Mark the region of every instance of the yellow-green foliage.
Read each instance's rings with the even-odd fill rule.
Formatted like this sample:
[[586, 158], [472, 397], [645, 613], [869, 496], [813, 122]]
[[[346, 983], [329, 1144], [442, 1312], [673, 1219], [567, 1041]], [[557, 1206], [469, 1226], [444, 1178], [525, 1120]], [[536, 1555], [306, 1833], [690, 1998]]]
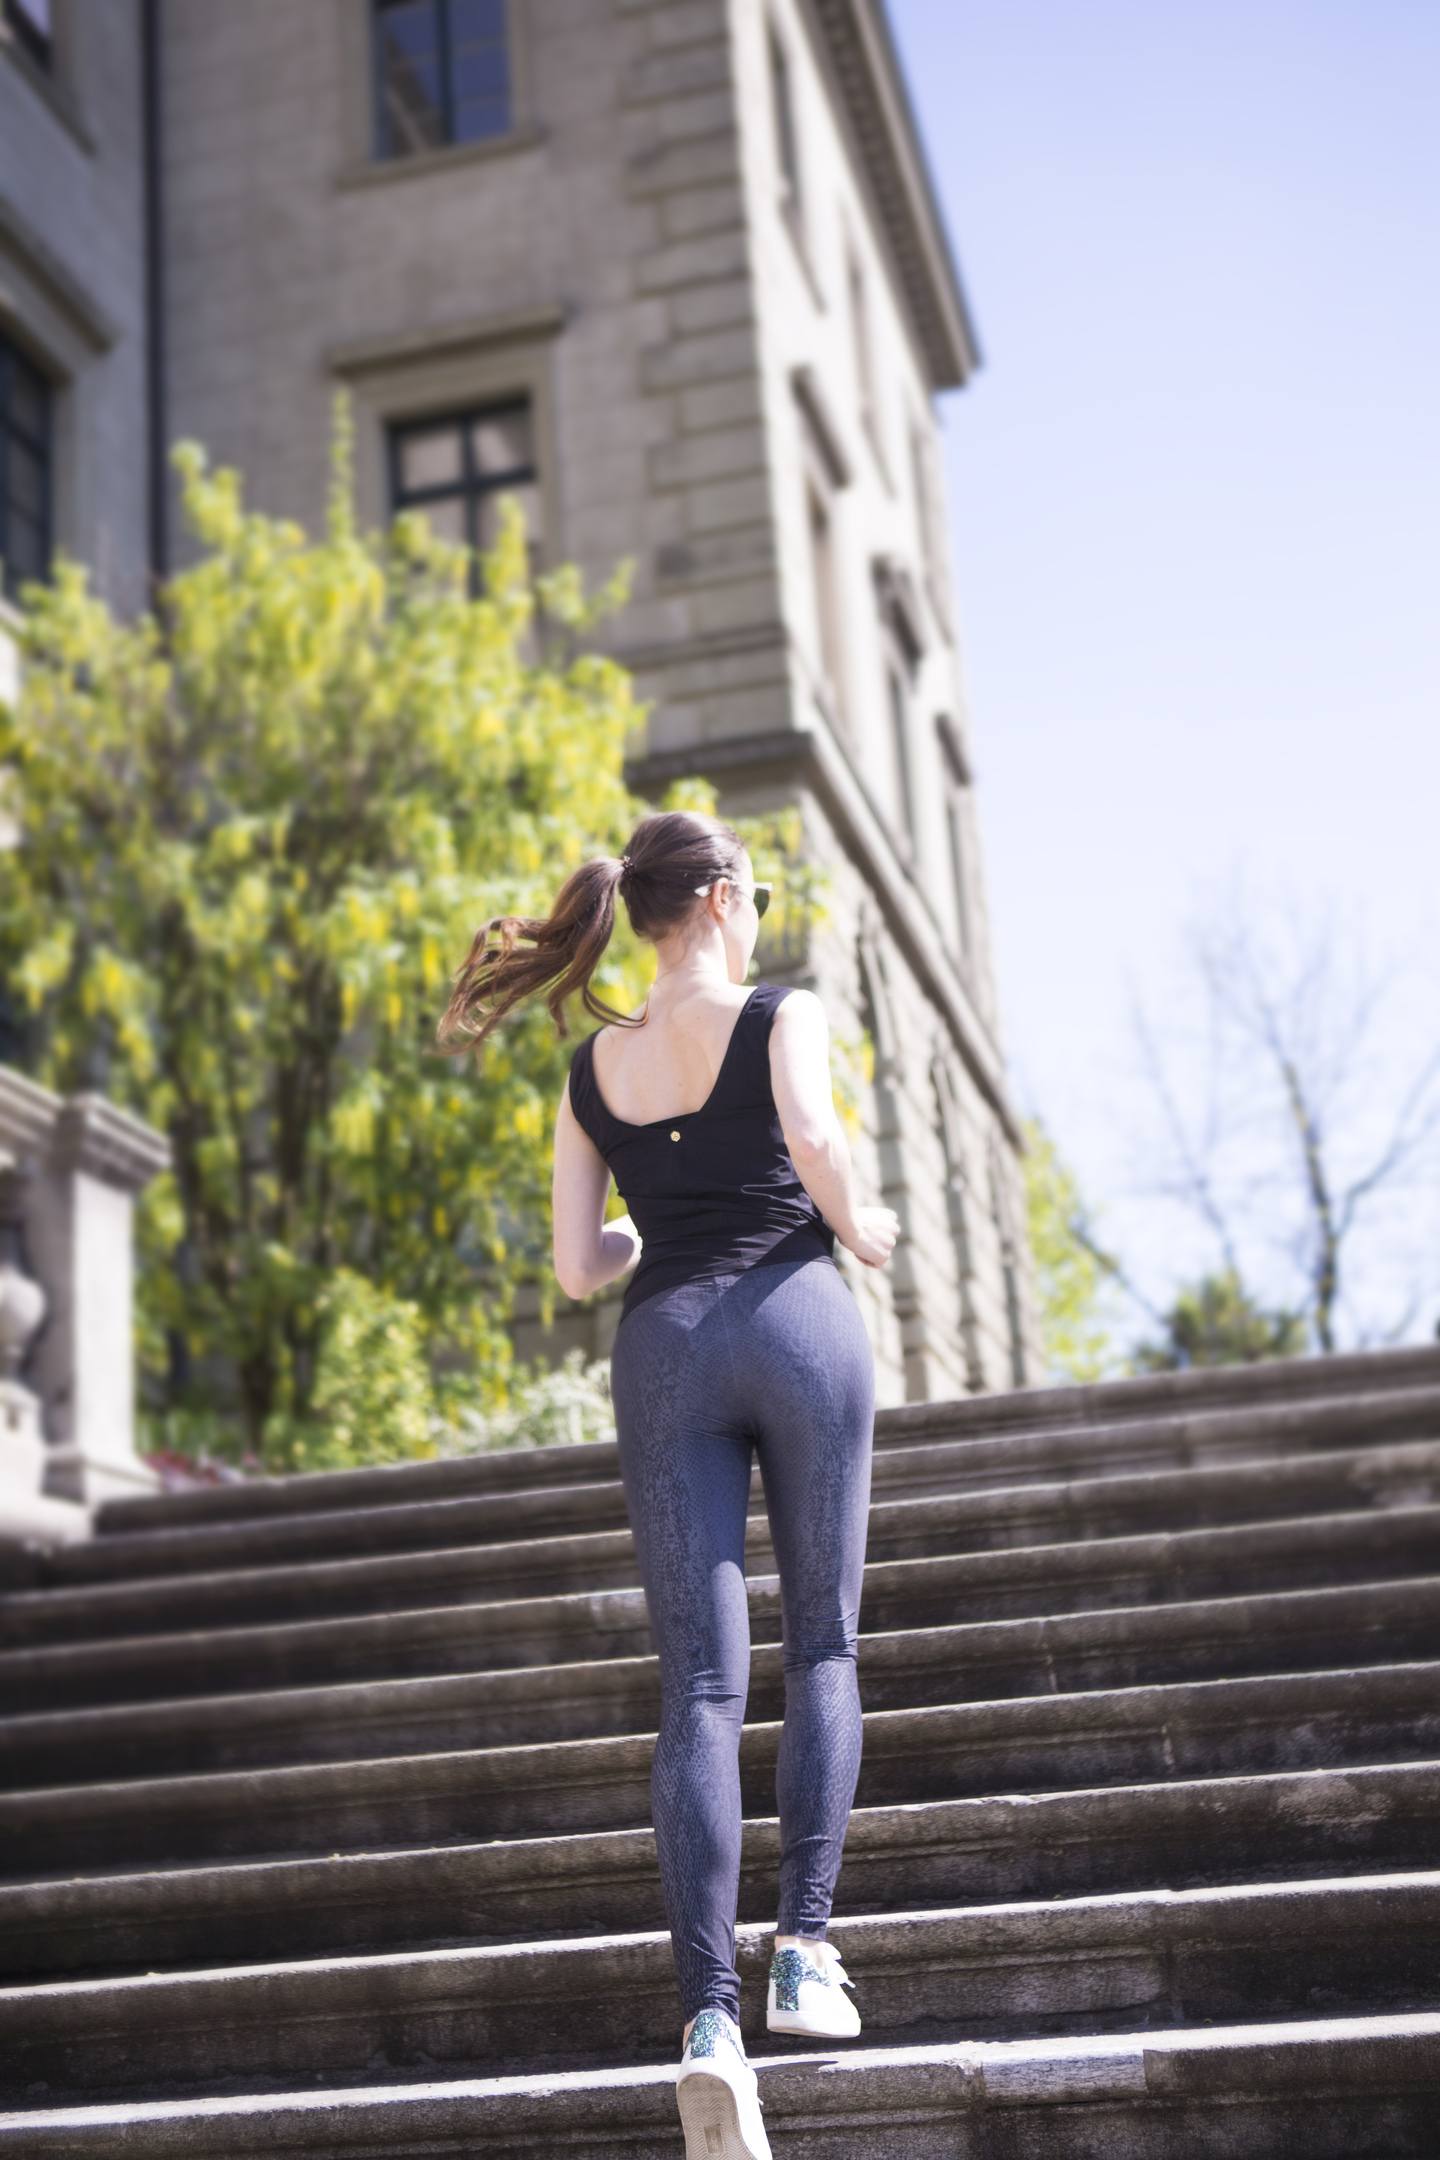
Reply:
[[[624, 601], [625, 570], [589, 597], [570, 567], [530, 580], [521, 515], [512, 503], [476, 600], [466, 590], [466, 557], [411, 513], [366, 536], [353, 525], [349, 409], [338, 399], [330, 506], [322, 538], [244, 507], [239, 477], [187, 442], [173, 450], [198, 558], [169, 581], [158, 614], [122, 623], [91, 593], [84, 568], [61, 556], [51, 586], [28, 588], [19, 702], [0, 711], [0, 753], [20, 845], [0, 854], [0, 970], [29, 1033], [28, 1070], [61, 1091], [97, 1083], [170, 1135], [175, 1167], [146, 1190], [139, 1213], [138, 1298], [146, 1408], [173, 1440], [188, 1408], [212, 1436], [217, 1388], [235, 1405], [235, 1443], [284, 1468], [425, 1452], [432, 1416], [504, 1407], [511, 1361], [506, 1324], [519, 1281], [536, 1280], [549, 1317], [549, 1166], [554, 1113], [571, 1051], [537, 1000], [510, 1017], [476, 1063], [435, 1052], [435, 1024], [477, 924], [492, 915], [545, 916], [564, 876], [595, 851], [616, 851], [643, 810], [621, 777], [626, 738], [642, 716], [622, 667], [585, 647], [586, 632]], [[596, 988], [623, 1010], [638, 1004], [650, 967], [623, 927]], [[775, 873], [768, 845], [798, 837], [783, 817], [745, 828], [761, 876]], [[689, 781], [660, 805], [714, 808], [711, 789]]]
[[1027, 1217], [1043, 1345], [1053, 1378], [1084, 1383], [1105, 1377], [1117, 1370], [1112, 1333], [1113, 1271], [1093, 1243], [1087, 1230], [1078, 1184], [1042, 1120], [1034, 1117], [1024, 1120], [1026, 1147], [1022, 1160]]

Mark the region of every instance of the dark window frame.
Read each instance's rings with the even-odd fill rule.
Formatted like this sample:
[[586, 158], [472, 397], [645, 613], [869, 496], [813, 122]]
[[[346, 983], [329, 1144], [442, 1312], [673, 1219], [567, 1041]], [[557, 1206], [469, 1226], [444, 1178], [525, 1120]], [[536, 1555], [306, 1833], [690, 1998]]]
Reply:
[[960, 789], [952, 785], [947, 787], [945, 799], [945, 817], [961, 955], [963, 962], [968, 964], [973, 958], [973, 939], [966, 869], [968, 852], [962, 823], [963, 807]]
[[887, 652], [884, 657], [887, 702], [890, 712], [892, 748], [895, 764], [903, 833], [912, 851], [918, 845], [915, 781], [910, 738], [912, 714], [908, 674], [898, 656]]
[[53, 25], [49, 32], [41, 28], [27, 8], [24, 0], [3, 0], [3, 19], [18, 45], [35, 65], [47, 71], [52, 68], [54, 53]]
[[[533, 447], [537, 416], [533, 396], [523, 391], [433, 412], [390, 418], [385, 425], [390, 516], [443, 501], [461, 500], [464, 510], [465, 544], [470, 548], [469, 587], [472, 596], [480, 596], [480, 506], [485, 499], [527, 485], [540, 488], [540, 471]], [[461, 479], [408, 487], [403, 484], [403, 447], [408, 437], [433, 433], [448, 426], [458, 434], [461, 454]], [[518, 413], [525, 415], [531, 430], [532, 452], [529, 462], [495, 472], [481, 470], [476, 466], [473, 433], [478, 422], [506, 419]], [[534, 539], [530, 539], [533, 561]]]
[[[51, 381], [20, 347], [0, 329], [0, 556], [3, 560], [3, 598], [18, 605], [21, 582], [48, 580], [54, 543], [54, 390]], [[11, 502], [10, 461], [12, 440], [20, 444], [40, 467], [40, 515], [41, 571], [19, 571], [9, 558], [9, 533]], [[41, 421], [39, 434], [18, 423], [14, 415], [13, 387], [18, 376], [28, 377], [37, 395]]]
[[782, 201], [787, 209], [798, 218], [803, 214], [804, 192], [794, 94], [794, 81], [787, 47], [774, 21], [767, 22], [769, 84], [777, 159], [781, 182]]
[[816, 617], [821, 672], [838, 720], [848, 730], [848, 690], [834, 500], [812, 470], [806, 470], [803, 478], [813, 600]]
[[501, 0], [503, 24], [502, 44], [506, 65], [504, 125], [485, 135], [459, 137], [456, 133], [456, 101], [453, 57], [455, 46], [452, 21], [452, 0], [370, 0], [372, 155], [383, 162], [404, 162], [407, 158], [426, 153], [397, 146], [391, 139], [385, 98], [386, 78], [382, 44], [384, 17], [401, 6], [421, 4], [429, 9], [433, 26], [440, 102], [441, 142], [428, 146], [429, 153], [479, 142], [501, 140], [515, 131], [513, 24], [510, 0]]

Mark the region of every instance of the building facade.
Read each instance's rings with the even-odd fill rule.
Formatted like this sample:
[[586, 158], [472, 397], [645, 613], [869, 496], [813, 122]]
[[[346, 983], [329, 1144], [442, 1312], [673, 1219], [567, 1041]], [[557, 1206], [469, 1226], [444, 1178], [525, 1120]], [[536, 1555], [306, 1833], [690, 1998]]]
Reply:
[[[833, 874], [829, 917], [804, 954], [760, 955], [761, 967], [819, 990], [839, 1040], [874, 1043], [856, 1162], [866, 1188], [897, 1209], [904, 1233], [887, 1270], [854, 1270], [889, 1403], [1037, 1383], [1042, 1377], [1025, 1235], [1018, 1122], [1005, 1085], [934, 401], [970, 380], [980, 355], [879, 0], [246, 0], [0, 0], [0, 551], [18, 574], [59, 541], [89, 561], [107, 598], [130, 610], [183, 551], [165, 446], [187, 435], [242, 471], [253, 504], [314, 525], [324, 507], [334, 386], [352, 390], [361, 518], [419, 503], [446, 532], [483, 541], [500, 492], [520, 493], [544, 553], [602, 575], [625, 555], [636, 563], [634, 598], [610, 636], [652, 709], [628, 775], [642, 795], [697, 770], [716, 780], [727, 813], [798, 803], [809, 849]], [[563, 1333], [604, 1350], [616, 1303], [565, 1315]]]

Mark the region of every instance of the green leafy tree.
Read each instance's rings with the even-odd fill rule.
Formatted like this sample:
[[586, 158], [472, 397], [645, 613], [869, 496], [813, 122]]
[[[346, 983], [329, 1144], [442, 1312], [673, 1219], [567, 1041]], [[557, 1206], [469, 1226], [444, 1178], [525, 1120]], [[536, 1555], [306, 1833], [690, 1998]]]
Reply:
[[[436, 1048], [436, 1022], [478, 922], [503, 913], [544, 917], [560, 883], [587, 855], [619, 848], [643, 805], [621, 777], [626, 738], [641, 716], [626, 671], [585, 639], [625, 598], [626, 567], [591, 594], [571, 566], [534, 576], [513, 502], [472, 597], [466, 555], [411, 513], [366, 536], [354, 525], [350, 405], [340, 393], [324, 533], [246, 509], [239, 476], [187, 442], [172, 451], [198, 552], [142, 617], [122, 622], [91, 592], [84, 567], [61, 555], [51, 585], [27, 588], [20, 697], [0, 714], [0, 767], [18, 844], [0, 852], [0, 966], [28, 1072], [54, 1089], [98, 1086], [169, 1134], [175, 1164], [145, 1191], [138, 1214], [138, 1304], [144, 1408], [168, 1445], [192, 1443], [288, 1469], [426, 1453], [462, 1410], [503, 1410], [517, 1375], [507, 1328], [519, 1283], [538, 1282], [542, 1320], [555, 1315], [548, 1246], [552, 1118], [570, 1053], [540, 1003], [513, 1016], [476, 1064]], [[625, 1009], [638, 1004], [650, 969], [627, 930], [618, 936], [595, 987]], [[751, 852], [799, 846], [791, 812], [743, 826]], [[661, 807], [713, 807], [713, 790], [696, 780], [672, 788]], [[812, 906], [804, 874], [796, 871], [791, 916]]]
[[1134, 1371], [1149, 1372], [1197, 1366], [1229, 1365], [1302, 1355], [1307, 1347], [1308, 1331], [1303, 1313], [1262, 1307], [1251, 1295], [1232, 1266], [1208, 1274], [1179, 1293], [1165, 1315], [1162, 1335], [1137, 1345], [1132, 1354]]
[[1120, 1369], [1113, 1340], [1113, 1292], [1121, 1277], [1117, 1261], [1102, 1248], [1093, 1231], [1077, 1179], [1042, 1119], [1032, 1115], [1023, 1121], [1026, 1148], [1021, 1158], [1028, 1231], [1044, 1353], [1054, 1377], [1083, 1383], [1103, 1378]]

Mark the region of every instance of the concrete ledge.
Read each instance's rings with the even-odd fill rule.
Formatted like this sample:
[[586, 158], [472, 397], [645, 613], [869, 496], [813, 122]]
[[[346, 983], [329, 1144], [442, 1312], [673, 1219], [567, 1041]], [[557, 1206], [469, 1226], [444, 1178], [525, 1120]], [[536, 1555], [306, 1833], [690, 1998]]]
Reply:
[[[0, 1752], [12, 1790], [82, 1778], [99, 1762], [111, 1779], [281, 1766], [296, 1763], [615, 1736], [656, 1727], [660, 1708], [659, 1660], [649, 1652], [436, 1676], [377, 1679], [58, 1710], [0, 1718]], [[1440, 1657], [1440, 1576], [1377, 1583], [862, 1633], [858, 1645], [859, 1687], [865, 1710], [885, 1710], [1272, 1673], [1279, 1667], [1291, 1673]], [[747, 1712], [750, 1721], [773, 1720], [783, 1713], [783, 1655], [778, 1641], [752, 1645]]]
[[[642, 1590], [635, 1585], [506, 1598], [465, 1551], [182, 1578], [167, 1586], [105, 1585], [1, 1600], [0, 1708], [13, 1711], [218, 1693], [222, 1690], [476, 1672], [647, 1654], [652, 1647]], [[1440, 1565], [1440, 1509], [1423, 1506], [867, 1564], [859, 1619], [862, 1633], [1067, 1614], [1418, 1577]], [[751, 1572], [746, 1583], [753, 1643], [780, 1640], [782, 1615], [778, 1575]], [[452, 1602], [419, 1608], [419, 1596]]]
[[[618, 1489], [592, 1495], [596, 1513], [616, 1526], [474, 1544], [461, 1541], [490, 1527], [523, 1528], [523, 1516], [492, 1526], [481, 1503], [455, 1503], [367, 1523], [344, 1517], [247, 1532], [178, 1535], [144, 1567], [121, 1572], [104, 1540], [73, 1556], [55, 1555], [42, 1593], [6, 1600], [0, 1611], [0, 1642], [12, 1645], [98, 1635], [160, 1633], [180, 1620], [281, 1619], [349, 1608], [373, 1613], [382, 1597], [392, 1612], [419, 1604], [501, 1602], [569, 1595], [584, 1583], [597, 1595], [639, 1587], [633, 1545]], [[917, 1580], [884, 1571], [923, 1560], [976, 1566], [975, 1589], [1000, 1600], [985, 1609], [996, 1616], [1040, 1608], [1004, 1602], [1014, 1584], [1078, 1580], [1125, 1583], [1152, 1572], [1169, 1548], [1154, 1539], [1186, 1540], [1176, 1553], [1234, 1548], [1235, 1566], [1261, 1568], [1271, 1548], [1299, 1561], [1328, 1525], [1360, 1526], [1369, 1513], [1388, 1522], [1397, 1556], [1414, 1533], [1427, 1537], [1440, 1447], [1306, 1458], [1280, 1468], [1246, 1466], [1197, 1477], [1197, 1506], [1187, 1508], [1185, 1476], [1081, 1480], [1065, 1486], [877, 1502], [870, 1511], [865, 1583], [871, 1593]], [[756, 1513], [747, 1523], [747, 1566], [755, 1576], [774, 1570], [773, 1547], [764, 1515]], [[1374, 1540], [1379, 1576], [1420, 1570], [1383, 1559], [1387, 1540]], [[1283, 1523], [1293, 1528], [1288, 1541], [1264, 1535]], [[1137, 1601], [1121, 1591], [1097, 1599], [1108, 1604]], [[172, 1558], [189, 1566], [167, 1575], [160, 1562]]]
[[[0, 1973], [11, 1983], [253, 1959], [513, 1942], [527, 1938], [665, 1927], [653, 1832], [646, 1828], [306, 1859], [222, 1864], [0, 1887]], [[839, 1893], [840, 1912], [868, 1913], [1146, 1889], [1219, 1887], [1234, 1877], [1241, 1841], [1247, 1881], [1274, 1881], [1280, 1874], [1371, 1874], [1378, 1868], [1423, 1868], [1433, 1856], [1440, 1763], [1430, 1762], [858, 1808], [849, 1821]], [[743, 1823], [738, 1919], [751, 1924], [772, 1918], [779, 1818], [761, 1815]]]
[[[608, 1737], [52, 1787], [0, 1794], [0, 1867], [9, 1880], [228, 1858], [254, 1859], [473, 1841], [477, 1837], [530, 1837], [638, 1827], [649, 1821], [653, 1732]], [[1314, 1768], [1440, 1756], [1440, 1661], [865, 1712], [857, 1804], [864, 1806]], [[779, 1721], [745, 1724], [739, 1745], [742, 1800], [746, 1813], [772, 1812]]]
[[[1262, 1367], [1229, 1369], [1149, 1376], [1079, 1388], [1033, 1390], [882, 1410], [875, 1417], [876, 1473], [884, 1451], [937, 1441], [959, 1443], [944, 1466], [949, 1485], [1016, 1482], [1017, 1476], [1074, 1474], [1118, 1461], [1136, 1470], [1166, 1460], [1175, 1467], [1329, 1446], [1440, 1437], [1440, 1351], [1427, 1348], [1281, 1361]], [[110, 1501], [99, 1510], [103, 1532], [137, 1532], [190, 1522], [388, 1505], [616, 1480], [619, 1473], [615, 1442], [510, 1449], [458, 1460], [255, 1480], [193, 1492]]]
[[[314, 2131], [336, 2105], [421, 2107], [437, 2068], [450, 2067], [469, 2082], [453, 2089], [475, 2100], [544, 2102], [569, 2091], [578, 2097], [627, 2096], [633, 2111], [638, 2087], [652, 2087], [671, 2111], [669, 2134], [674, 2135], [674, 2072], [669, 2057], [674, 2010], [658, 1967], [654, 1937], [624, 1934], [600, 1944], [549, 1945], [545, 1971], [515, 1969], [514, 1953], [460, 1953], [352, 1961], [351, 1967], [266, 1968], [123, 1983], [68, 1983], [50, 1993], [54, 2042], [79, 2046], [92, 2058], [94, 2085], [121, 2079], [111, 2101], [124, 2103], [123, 2080], [137, 2078], [128, 2032], [113, 2025], [126, 1986], [131, 1995], [125, 2023], [144, 2021], [155, 2069], [183, 2061], [189, 2046], [208, 2040], [214, 2082], [243, 2077], [246, 2036], [262, 2043], [276, 2108], [296, 2108]], [[830, 2151], [896, 2157], [896, 2133], [907, 2119], [891, 2110], [930, 2091], [954, 2135], [954, 2115], [983, 2117], [1011, 2110], [1117, 2106], [1124, 2124], [1145, 2125], [1137, 2102], [1186, 2104], [1262, 2094], [1307, 2101], [1324, 2094], [1372, 2101], [1384, 2092], [1440, 2094], [1440, 2018], [1432, 2013], [1347, 2013], [1281, 2022], [1257, 2014], [1249, 2028], [1233, 2016], [1206, 2030], [1171, 2030], [1161, 2016], [1151, 2031], [1113, 2013], [1111, 2035], [1038, 2035], [1015, 2041], [893, 2041], [781, 2053], [751, 2006], [744, 2023], [766, 2106], [804, 2130], [827, 2130]], [[623, 2004], [598, 2004], [598, 2025], [637, 2016], [640, 2049], [661, 2053], [661, 2061], [626, 2069], [553, 2064], [480, 2079], [491, 2027], [525, 2007], [515, 1996], [553, 1986], [557, 2007], [593, 1980], [602, 1954], [633, 1992]], [[287, 2091], [282, 2064], [339, 2079], [367, 2068], [362, 2052], [394, 2004], [382, 2062], [415, 2070], [415, 2084], [347, 2093]], [[1240, 1959], [1266, 1951], [1251, 1932], [1264, 1926], [1267, 1902], [1275, 1929], [1286, 1929], [1281, 1904], [1301, 1905], [1303, 1885], [1273, 1897], [1242, 1895], [1230, 1902], [1245, 1934], [1234, 1943]], [[28, 2157], [44, 2147], [19, 2144], [19, 2134], [49, 2120], [58, 2128], [99, 2127], [107, 2118], [101, 2107], [45, 2116], [45, 2094], [36, 2084], [32, 2115], [0, 2116], [0, 2127]], [[955, 1923], [951, 1914], [908, 1914], [876, 1925], [878, 1954], [883, 1933], [898, 1941], [909, 1926], [923, 1977], [927, 1932], [942, 1958], [941, 1939]], [[867, 2080], [850, 2095], [873, 2109], [875, 2128], [887, 2128], [889, 2145], [855, 2145], [848, 2134], [854, 2123], [830, 2076]], [[211, 2100], [201, 2090], [191, 2109], [140, 2104], [129, 2116], [136, 2125], [166, 2118], [193, 2124], [238, 2104]], [[13, 2080], [26, 2072], [24, 1996], [13, 1996], [5, 2021], [20, 2043], [6, 2048], [6, 2100], [15, 2105]], [[417, 2047], [417, 1989], [438, 1988], [439, 2046], [431, 2055]], [[744, 1930], [737, 1958], [749, 1980], [763, 1970], [772, 1932]], [[187, 1991], [197, 1999], [207, 1989], [216, 1995], [215, 2024], [198, 2031], [180, 2001]], [[1174, 1944], [1200, 1908], [1193, 1899], [1176, 1899], [1160, 1931]], [[1264, 2154], [1277, 2148], [1243, 2144], [1213, 2147], [1214, 2154]], [[1133, 1900], [1130, 1919], [1146, 1926], [1158, 1907]], [[418, 2131], [422, 2124], [395, 2111], [392, 2134]], [[1417, 1906], [1407, 1911], [1418, 1951], [1425, 1915]], [[1359, 1908], [1371, 1893], [1363, 1884], [1348, 1884], [1346, 1898]], [[266, 2118], [266, 2101], [249, 2100], [250, 2126]], [[509, 2122], [512, 2130], [540, 2130], [541, 2119]], [[976, 1954], [976, 1988], [984, 1988], [984, 1958]], [[1316, 1975], [1344, 1951], [1336, 1941]], [[1014, 1986], [1020, 1978], [1001, 1967], [996, 1975]], [[934, 2154], [954, 2154], [955, 2145], [929, 2145]], [[1434, 2144], [1400, 2148], [1434, 2156]], [[392, 2144], [392, 2152], [435, 2148]], [[1392, 2154], [1398, 2147], [1371, 2144], [1371, 2150]], [[612, 2149], [586, 2142], [585, 2154]], [[1315, 2160], [1315, 2148], [1289, 2148]], [[295, 2023], [282, 2022], [293, 2003]], [[629, 2128], [622, 2114], [612, 2128]]]
[[[1215, 1527], [1390, 1506], [1440, 1505], [1440, 1440], [1430, 1439], [1177, 1470], [1166, 1468], [955, 1491], [941, 1474], [929, 1491], [871, 1495], [866, 1557], [879, 1561], [953, 1552], [1018, 1548], [1182, 1527]], [[614, 1563], [634, 1554], [622, 1489], [618, 1483], [537, 1496], [467, 1497], [264, 1520], [105, 1536], [54, 1556], [49, 1577], [58, 1586], [121, 1581], [143, 1598], [147, 1579], [160, 1591], [182, 1574], [403, 1552], [421, 1567], [428, 1552], [470, 1550], [476, 1586], [490, 1577], [509, 1591], [569, 1584], [581, 1569], [589, 1582], [615, 1582]], [[764, 1501], [760, 1499], [747, 1522], [747, 1549], [758, 1567], [773, 1563], [773, 1550]]]

